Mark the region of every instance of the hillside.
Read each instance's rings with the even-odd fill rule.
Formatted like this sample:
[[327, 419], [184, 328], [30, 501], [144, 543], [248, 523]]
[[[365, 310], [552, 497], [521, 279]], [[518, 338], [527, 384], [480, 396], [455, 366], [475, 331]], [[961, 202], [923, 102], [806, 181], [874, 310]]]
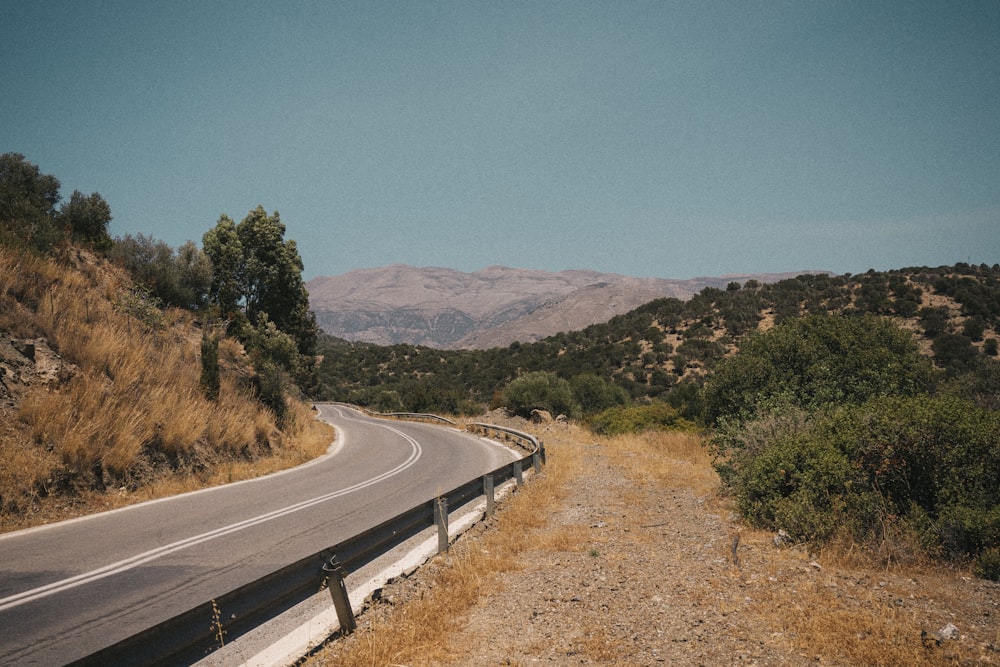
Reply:
[[578, 330], [625, 313], [656, 298], [669, 297], [687, 299], [706, 287], [722, 288], [734, 281], [774, 282], [797, 274], [738, 275], [674, 280], [634, 277], [591, 271], [550, 272], [494, 266], [470, 273], [441, 268], [399, 265], [359, 270], [332, 277], [316, 277], [307, 283], [311, 306], [324, 333], [347, 340], [385, 345], [408, 344], [444, 349], [481, 349], [506, 346], [513, 342], [533, 342], [560, 332]]
[[379, 346], [328, 338], [322, 343], [321, 394], [326, 398], [416, 410], [478, 409], [490, 402], [496, 392], [518, 375], [533, 371], [551, 371], [566, 379], [589, 373], [617, 384], [635, 399], [667, 398], [678, 404], [691, 398], [690, 388], [699, 386], [720, 360], [734, 351], [743, 336], [807, 314], [873, 314], [890, 318], [914, 333], [922, 351], [949, 377], [971, 369], [978, 359], [995, 360], [1000, 329], [1000, 267], [958, 265], [951, 267], [919, 267], [851, 276], [804, 275], [771, 283], [729, 281], [726, 290], [708, 286], [687, 300], [672, 297], [653, 300], [606, 322], [553, 335], [533, 343], [479, 350], [441, 350], [409, 345]]
[[46, 255], [0, 246], [0, 532], [258, 474], [304, 461], [324, 451], [330, 433], [318, 430], [306, 404], [292, 400], [291, 417], [279, 426], [273, 413], [255, 398], [254, 372], [241, 345], [227, 337], [219, 343], [220, 381], [218, 400], [209, 400], [200, 389], [202, 327], [190, 310], [162, 307], [131, 279], [129, 274], [99, 255], [70, 245]]

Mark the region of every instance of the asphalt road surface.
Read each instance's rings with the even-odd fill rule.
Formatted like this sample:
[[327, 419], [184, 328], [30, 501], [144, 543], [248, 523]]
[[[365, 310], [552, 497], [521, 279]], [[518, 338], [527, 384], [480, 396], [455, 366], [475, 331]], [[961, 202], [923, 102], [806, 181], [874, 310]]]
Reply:
[[325, 549], [516, 458], [509, 450], [456, 429], [420, 423], [376, 420], [341, 406], [319, 405], [319, 416], [337, 427], [337, 439], [327, 456], [283, 473], [0, 536], [0, 665], [57, 665], [78, 659], [291, 563]]

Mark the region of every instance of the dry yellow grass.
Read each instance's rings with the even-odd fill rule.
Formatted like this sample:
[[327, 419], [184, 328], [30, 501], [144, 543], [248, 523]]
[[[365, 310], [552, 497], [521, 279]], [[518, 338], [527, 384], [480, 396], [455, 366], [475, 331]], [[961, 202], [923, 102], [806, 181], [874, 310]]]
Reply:
[[294, 400], [289, 421], [280, 431], [272, 414], [252, 397], [245, 380], [249, 373], [242, 351], [233, 340], [220, 345], [222, 372], [220, 400], [208, 401], [200, 391], [200, 332], [186, 311], [147, 311], [159, 323], [154, 327], [120, 305], [131, 287], [128, 276], [113, 266], [70, 247], [55, 261], [0, 248], [0, 330], [22, 338], [44, 338], [64, 363], [57, 382], [31, 387], [14, 412], [0, 412], [0, 530], [8, 530], [164, 494], [254, 476], [300, 463], [321, 453], [333, 438], [331, 428], [315, 423], [307, 405]]
[[[756, 553], [767, 552], [768, 560], [754, 565], [765, 568], [759, 576], [734, 567], [727, 578], [705, 588], [703, 603], [719, 605], [726, 612], [752, 612], [774, 641], [787, 644], [791, 654], [809, 659], [885, 667], [975, 663], [980, 654], [977, 648], [953, 643], [931, 651], [915, 639], [921, 627], [935, 629], [934, 621], [917, 607], [904, 607], [901, 601], [912, 591], [900, 592], [899, 603], [884, 596], [877, 582], [891, 572], [895, 581], [920, 581], [921, 596], [943, 602], [945, 608], [960, 609], [963, 590], [961, 575], [926, 563], [885, 568], [846, 544], [835, 544], [813, 556], [827, 564], [818, 575], [806, 577], [801, 550], [781, 551], [769, 547], [773, 535], [741, 527], [733, 536], [752, 544]], [[685, 433], [651, 432], [611, 439], [606, 446], [609, 453], [632, 478], [691, 488], [698, 496], [708, 496], [719, 491], [719, 480], [711, 465], [711, 458], [700, 439]], [[870, 581], [876, 585], [844, 591], [845, 582]], [[727, 502], [714, 494], [712, 506], [723, 511], [732, 511]], [[733, 556], [728, 542], [718, 556], [730, 560]], [[993, 641], [1000, 640], [999, 623]]]
[[707, 496], [719, 488], [719, 478], [711, 465], [712, 460], [700, 435], [679, 431], [647, 431], [641, 433], [614, 437], [602, 443], [618, 465], [633, 477], [674, 484], [679, 484], [691, 489], [699, 496]]

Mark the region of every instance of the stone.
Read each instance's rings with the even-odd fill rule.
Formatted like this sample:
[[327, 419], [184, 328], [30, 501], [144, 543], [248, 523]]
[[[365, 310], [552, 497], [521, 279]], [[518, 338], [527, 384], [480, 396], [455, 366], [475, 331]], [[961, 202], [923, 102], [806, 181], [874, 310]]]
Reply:
[[949, 623], [942, 628], [938, 632], [942, 638], [946, 639], [955, 640], [959, 639], [960, 635], [959, 629], [952, 623]]
[[531, 421], [535, 423], [545, 423], [553, 421], [552, 414], [545, 410], [535, 409], [531, 410]]

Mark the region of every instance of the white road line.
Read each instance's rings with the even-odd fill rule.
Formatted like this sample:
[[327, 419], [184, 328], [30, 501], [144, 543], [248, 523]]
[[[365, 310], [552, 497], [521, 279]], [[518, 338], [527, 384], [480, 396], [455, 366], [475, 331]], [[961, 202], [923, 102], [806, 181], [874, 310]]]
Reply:
[[205, 542], [297, 512], [368, 487], [398, 474], [415, 464], [422, 454], [422, 448], [414, 438], [388, 425], [376, 424], [399, 435], [411, 444], [411, 452], [408, 459], [393, 469], [352, 486], [297, 503], [280, 509], [165, 545], [91, 571], [0, 599], [0, 612], [38, 599], [124, 572], [162, 557]]

